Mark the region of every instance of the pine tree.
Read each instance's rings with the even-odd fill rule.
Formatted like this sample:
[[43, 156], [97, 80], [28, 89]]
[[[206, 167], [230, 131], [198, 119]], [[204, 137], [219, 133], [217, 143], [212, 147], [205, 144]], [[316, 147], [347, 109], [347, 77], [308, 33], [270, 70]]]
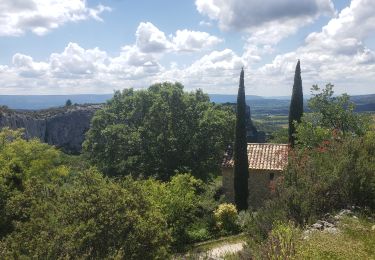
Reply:
[[234, 155], [234, 182], [235, 202], [238, 210], [243, 210], [247, 209], [248, 205], [247, 199], [248, 197], [248, 158], [247, 151], [246, 128], [246, 103], [245, 98], [244, 75], [244, 71], [242, 67], [240, 78], [237, 100], [237, 107], [236, 130], [235, 134]]
[[293, 148], [295, 143], [295, 139], [294, 134], [296, 129], [293, 123], [295, 120], [299, 123], [301, 122], [301, 118], [303, 113], [303, 97], [302, 82], [301, 75], [300, 60], [298, 60], [295, 71], [294, 81], [292, 94], [289, 112], [289, 142]]

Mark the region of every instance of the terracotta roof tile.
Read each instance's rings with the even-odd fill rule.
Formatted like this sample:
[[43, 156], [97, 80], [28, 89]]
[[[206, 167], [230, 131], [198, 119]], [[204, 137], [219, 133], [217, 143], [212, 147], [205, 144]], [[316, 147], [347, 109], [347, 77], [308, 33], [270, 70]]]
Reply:
[[[283, 170], [287, 166], [288, 160], [288, 156], [289, 144], [259, 143], [248, 143], [247, 149], [248, 151], [249, 169], [266, 170]], [[231, 147], [228, 147], [223, 159], [222, 166], [225, 167], [234, 167], [233, 155], [233, 151]]]

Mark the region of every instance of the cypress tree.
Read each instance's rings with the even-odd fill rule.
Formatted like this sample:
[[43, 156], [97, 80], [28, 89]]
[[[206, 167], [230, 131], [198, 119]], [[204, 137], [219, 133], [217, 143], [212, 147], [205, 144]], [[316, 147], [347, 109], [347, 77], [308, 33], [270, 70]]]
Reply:
[[293, 121], [297, 121], [299, 123], [301, 122], [301, 118], [303, 113], [303, 97], [302, 82], [301, 75], [300, 60], [298, 60], [295, 71], [294, 81], [291, 100], [289, 112], [289, 132], [288, 130], [289, 137], [289, 142], [293, 148], [295, 141], [295, 137], [293, 136], [296, 130]]
[[235, 141], [234, 148], [234, 183], [235, 203], [238, 210], [243, 210], [247, 209], [248, 205], [247, 201], [248, 197], [248, 158], [247, 151], [246, 128], [246, 105], [245, 96], [244, 75], [244, 71], [242, 67], [240, 78], [237, 100], [236, 123]]

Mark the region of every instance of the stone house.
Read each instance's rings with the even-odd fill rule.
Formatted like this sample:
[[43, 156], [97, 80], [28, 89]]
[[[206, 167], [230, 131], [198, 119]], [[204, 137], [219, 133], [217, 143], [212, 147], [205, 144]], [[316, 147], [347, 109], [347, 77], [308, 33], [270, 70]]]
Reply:
[[[249, 191], [248, 204], [249, 202], [249, 208], [256, 209], [262, 206], [265, 200], [271, 196], [275, 186], [276, 179], [281, 176], [288, 163], [288, 158], [289, 144], [261, 143], [248, 143], [247, 149], [248, 153], [249, 169], [248, 187]], [[222, 165], [222, 178], [224, 193], [228, 202], [234, 203], [234, 171], [233, 150], [230, 146], [225, 153]]]

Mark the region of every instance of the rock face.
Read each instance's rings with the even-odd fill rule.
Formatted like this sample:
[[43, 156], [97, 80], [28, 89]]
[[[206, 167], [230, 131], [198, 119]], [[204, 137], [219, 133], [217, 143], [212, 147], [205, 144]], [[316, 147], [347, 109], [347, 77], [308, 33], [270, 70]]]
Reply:
[[96, 110], [100, 109], [103, 105], [78, 105], [70, 107], [55, 108], [46, 110], [34, 111], [18, 111], [1, 108], [0, 111], [0, 128], [8, 127], [12, 129], [23, 128], [25, 129], [25, 139], [37, 138], [42, 141], [60, 148], [69, 153], [76, 154], [81, 151], [86, 131], [89, 129], [91, 120]]

